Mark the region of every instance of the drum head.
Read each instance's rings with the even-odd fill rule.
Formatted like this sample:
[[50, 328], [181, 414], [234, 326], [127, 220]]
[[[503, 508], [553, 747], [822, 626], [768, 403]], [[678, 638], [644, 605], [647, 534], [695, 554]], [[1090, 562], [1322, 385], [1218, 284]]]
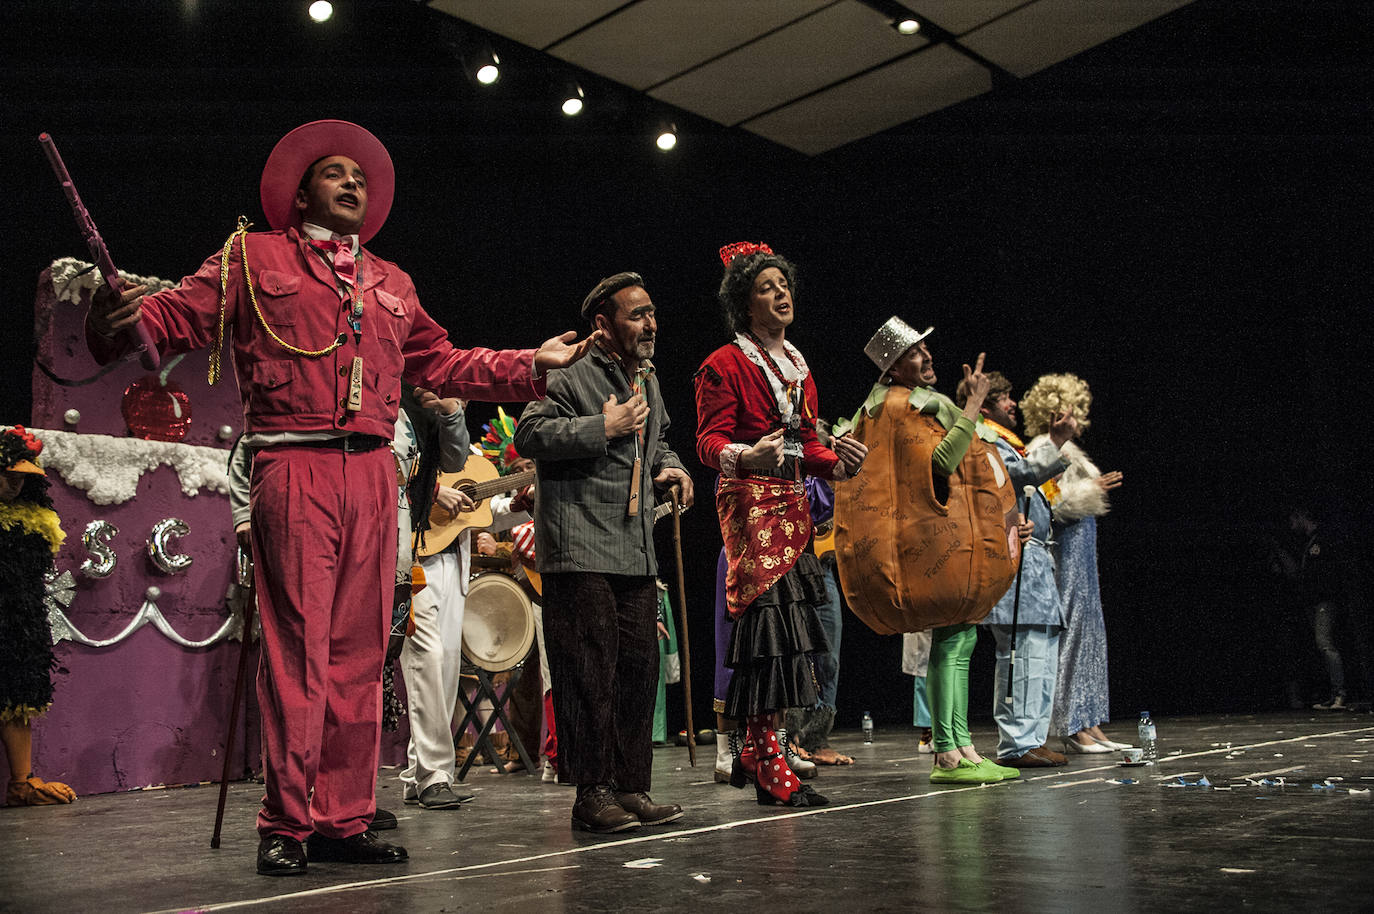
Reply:
[[534, 632], [532, 604], [515, 579], [501, 572], [488, 572], [475, 577], [469, 585], [463, 622], [462, 651], [473, 664], [491, 672], [510, 670], [523, 660], [533, 644]]

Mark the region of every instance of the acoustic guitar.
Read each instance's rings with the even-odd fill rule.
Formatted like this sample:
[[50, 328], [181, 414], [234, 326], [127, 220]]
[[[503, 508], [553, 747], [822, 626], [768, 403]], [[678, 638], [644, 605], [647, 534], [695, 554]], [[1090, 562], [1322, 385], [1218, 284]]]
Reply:
[[436, 504], [430, 511], [430, 528], [425, 532], [424, 543], [418, 551], [419, 556], [428, 557], [443, 551], [464, 531], [470, 528], [485, 529], [493, 524], [493, 515], [487, 500], [491, 497], [508, 491], [521, 489], [535, 481], [536, 474], [534, 470], [500, 476], [494, 464], [483, 456], [470, 455], [461, 472], [438, 475], [439, 485], [457, 489], [468, 495], [475, 504], [474, 510], [451, 515], [447, 510]]

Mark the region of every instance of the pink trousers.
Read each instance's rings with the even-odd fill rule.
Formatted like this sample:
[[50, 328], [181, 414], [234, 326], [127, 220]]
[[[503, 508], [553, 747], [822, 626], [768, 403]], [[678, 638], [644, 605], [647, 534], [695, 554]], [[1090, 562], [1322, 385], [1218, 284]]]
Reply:
[[381, 714], [381, 679], [395, 576], [397, 525], [397, 485], [392, 453], [387, 447], [352, 454], [329, 448], [275, 446], [255, 454], [251, 492], [251, 529], [258, 611], [262, 626], [262, 655], [257, 684], [262, 720], [265, 795], [257, 823], [259, 834], [282, 834], [303, 840], [312, 832], [336, 839], [364, 832], [374, 815]]

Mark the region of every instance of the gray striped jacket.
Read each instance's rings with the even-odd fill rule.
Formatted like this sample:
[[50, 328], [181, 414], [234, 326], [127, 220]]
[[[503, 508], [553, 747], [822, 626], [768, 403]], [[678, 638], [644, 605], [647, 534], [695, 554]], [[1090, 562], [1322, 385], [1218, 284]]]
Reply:
[[535, 535], [538, 572], [589, 572], [638, 576], [658, 573], [652, 533], [653, 477], [666, 467], [684, 467], [665, 440], [669, 422], [655, 374], [647, 376], [644, 393], [651, 410], [646, 425], [640, 484], [640, 510], [636, 517], [627, 516], [631, 474], [637, 448], [637, 435], [631, 434], [607, 442], [602, 406], [613, 393], [621, 403], [632, 395], [626, 375], [604, 351], [594, 347], [588, 355], [569, 368], [550, 372], [545, 399], [530, 403], [522, 414], [514, 437], [517, 452], [536, 461], [537, 475]]

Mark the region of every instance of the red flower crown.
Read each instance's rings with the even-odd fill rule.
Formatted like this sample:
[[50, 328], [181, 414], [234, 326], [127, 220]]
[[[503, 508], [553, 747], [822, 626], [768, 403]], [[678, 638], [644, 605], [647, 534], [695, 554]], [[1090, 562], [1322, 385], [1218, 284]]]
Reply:
[[743, 242], [737, 242], [720, 247], [719, 253], [723, 264], [728, 267], [734, 258], [756, 253], [773, 254], [772, 249], [765, 243]]

